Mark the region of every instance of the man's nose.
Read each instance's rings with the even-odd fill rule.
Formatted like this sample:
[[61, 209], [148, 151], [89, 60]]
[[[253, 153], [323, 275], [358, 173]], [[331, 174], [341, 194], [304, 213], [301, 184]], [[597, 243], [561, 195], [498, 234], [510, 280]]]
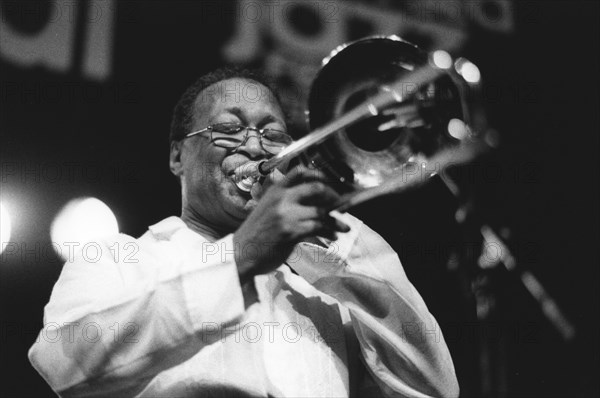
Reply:
[[245, 139], [242, 143], [238, 149], [238, 153], [242, 151], [247, 153], [252, 158], [267, 155], [262, 146], [260, 141], [261, 139], [257, 131], [252, 130], [248, 130], [247, 135]]

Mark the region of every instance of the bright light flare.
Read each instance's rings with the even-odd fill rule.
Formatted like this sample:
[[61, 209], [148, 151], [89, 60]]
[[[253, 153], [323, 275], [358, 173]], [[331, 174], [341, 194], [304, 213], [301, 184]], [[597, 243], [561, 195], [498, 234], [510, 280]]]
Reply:
[[434, 52], [432, 58], [433, 62], [438, 68], [443, 69], [448, 69], [452, 67], [452, 58], [448, 52], [441, 50], [439, 50]]
[[456, 63], [455, 67], [457, 72], [468, 82], [474, 84], [478, 84], [481, 80], [481, 74], [479, 69], [476, 65], [469, 61], [461, 57]]
[[115, 216], [108, 206], [97, 198], [86, 197], [72, 200], [64, 206], [54, 220], [51, 227], [51, 237], [56, 249], [60, 247], [60, 253], [57, 249], [57, 253], [64, 258], [68, 253], [65, 243], [73, 244], [73, 242], [79, 244], [78, 248], [80, 249], [86, 244], [94, 241], [100, 238], [118, 233], [118, 224]]
[[6, 207], [0, 201], [0, 253], [2, 253], [6, 247], [7, 243], [10, 242], [11, 234], [11, 221], [9, 213]]
[[463, 140], [469, 136], [469, 128], [462, 120], [454, 118], [455, 119], [451, 119], [448, 125], [448, 133], [453, 137], [459, 140]]

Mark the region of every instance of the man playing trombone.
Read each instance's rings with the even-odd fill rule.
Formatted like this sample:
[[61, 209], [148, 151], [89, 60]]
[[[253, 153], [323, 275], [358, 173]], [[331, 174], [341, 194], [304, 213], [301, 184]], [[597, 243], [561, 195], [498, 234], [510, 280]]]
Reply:
[[[56, 325], [62, 337], [53, 342], [41, 336], [30, 350], [30, 361], [56, 392], [64, 397], [137, 396], [257, 396], [321, 397], [365, 396], [415, 397], [457, 397], [458, 387], [452, 360], [438, 324], [406, 276], [397, 255], [381, 237], [351, 215], [327, 212], [340, 197], [316, 172], [298, 166], [285, 175], [274, 171], [264, 183], [255, 183], [249, 193], [239, 187], [243, 167], [271, 157], [290, 144], [283, 110], [269, 84], [256, 74], [224, 68], [202, 77], [185, 92], [175, 109], [170, 136], [170, 169], [181, 183], [182, 216], [168, 218], [152, 226], [139, 240], [123, 235], [106, 240], [101, 259], [93, 264], [78, 258], [66, 264], [45, 309], [44, 323]], [[133, 261], [117, 258], [109, 248], [133, 242], [139, 249]]]

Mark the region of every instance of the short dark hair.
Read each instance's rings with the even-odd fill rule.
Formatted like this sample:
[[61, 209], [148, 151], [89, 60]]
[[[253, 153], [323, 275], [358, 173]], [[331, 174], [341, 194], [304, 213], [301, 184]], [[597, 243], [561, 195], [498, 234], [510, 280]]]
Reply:
[[169, 142], [178, 141], [184, 138], [186, 134], [190, 132], [194, 121], [194, 104], [200, 93], [208, 87], [221, 81], [236, 78], [240, 78], [255, 81], [267, 87], [273, 94], [278, 103], [281, 105], [281, 101], [276, 89], [275, 82], [259, 70], [253, 69], [247, 69], [240, 67], [222, 67], [202, 76], [189, 86], [180, 98], [174, 109], [171, 124], [169, 138]]

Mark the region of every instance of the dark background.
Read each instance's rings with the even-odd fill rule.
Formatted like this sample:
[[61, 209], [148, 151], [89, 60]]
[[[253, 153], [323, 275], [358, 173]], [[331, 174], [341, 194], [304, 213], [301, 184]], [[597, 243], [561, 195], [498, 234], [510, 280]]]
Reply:
[[[492, 379], [491, 396], [598, 397], [598, 201], [598, 4], [594, 1], [515, 1], [515, 31], [508, 37], [473, 26], [463, 51], [482, 69], [486, 86], [485, 104], [491, 124], [500, 132], [502, 144], [498, 151], [469, 168], [457, 171], [464, 190], [474, 197], [478, 216], [494, 227], [510, 229], [509, 245], [523, 267], [536, 275], [576, 328], [575, 339], [566, 343], [556, 331], [518, 279], [501, 267], [485, 271], [471, 265], [464, 249], [481, 243], [473, 229], [458, 226], [453, 217], [458, 204], [438, 180], [408, 195], [383, 198], [359, 207], [353, 212], [381, 234], [397, 249], [410, 277], [441, 324], [453, 354], [464, 397], [480, 395], [484, 380]], [[48, 250], [50, 225], [58, 210], [70, 199], [81, 196], [97, 196], [115, 212], [122, 232], [139, 237], [149, 225], [180, 211], [178, 186], [168, 169], [168, 132], [172, 108], [181, 92], [198, 76], [224, 63], [220, 49], [232, 34], [233, 22], [227, 18], [198, 18], [203, 2], [118, 2], [115, 23], [112, 72], [107, 81], [94, 82], [81, 77], [81, 39], [76, 40], [74, 61], [69, 73], [57, 73], [40, 66], [24, 68], [0, 57], [0, 159], [3, 165], [17, 166], [19, 172], [2, 174], [0, 197], [12, 204], [13, 240], [22, 247], [18, 255], [2, 256], [0, 266], [0, 396], [53, 396], [50, 390], [29, 364], [26, 354], [42, 325], [42, 311], [63, 264]], [[493, 317], [484, 325], [477, 323], [473, 294], [482, 284], [496, 304]], [[43, 19], [11, 15], [3, 0], [3, 20], [22, 33], [34, 35], [44, 25]], [[52, 167], [62, 170], [61, 178], [53, 179], [35, 176]], [[42, 95], [46, 89], [60, 89], [59, 97]], [[481, 364], [482, 352], [490, 352], [490, 365]], [[427, 48], [426, 39], [417, 35], [409, 38]], [[459, 254], [458, 264], [449, 261], [452, 253]], [[224, 10], [235, 7], [231, 3], [220, 3]]]

